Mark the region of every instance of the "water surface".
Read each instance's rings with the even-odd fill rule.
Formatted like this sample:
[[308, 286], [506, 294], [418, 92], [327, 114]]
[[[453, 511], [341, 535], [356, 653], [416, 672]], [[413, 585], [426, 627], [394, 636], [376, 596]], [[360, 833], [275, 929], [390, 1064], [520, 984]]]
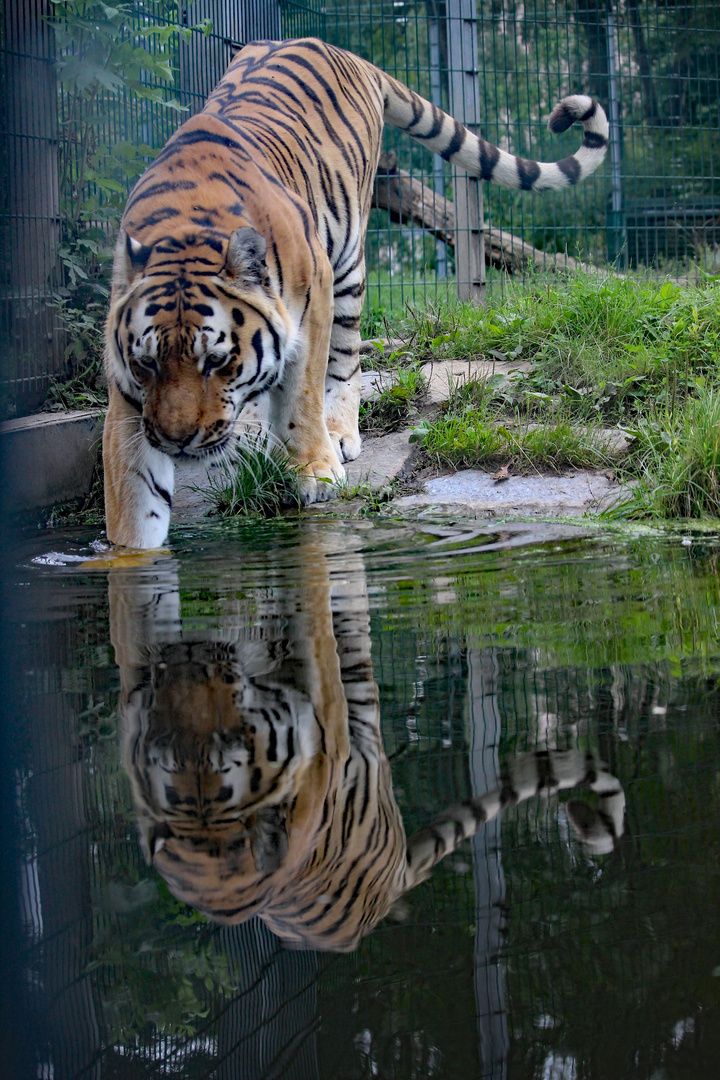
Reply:
[[[21, 863], [23, 977], [16, 990], [34, 1031], [29, 1077], [216, 1077], [220, 1080], [471, 1077], [553, 1080], [716, 1076], [720, 1070], [720, 750], [719, 537], [712, 535], [612, 535], [565, 528], [441, 526], [305, 521], [177, 530], [166, 556], [108, 564], [83, 533], [43, 533], [21, 542], [10, 604], [21, 688], [15, 796]], [[337, 659], [358, 726], [377, 687], [385, 793], [411, 835], [453, 804], [497, 789], [520, 754], [575, 748], [599, 755], [621, 783], [626, 802], [623, 835], [606, 855], [588, 850], [571, 827], [566, 793], [510, 806], [444, 860], [356, 943], [332, 932], [310, 949], [266, 914], [220, 927], [186, 903], [171, 859], [173, 844], [150, 814], [127, 767], [129, 722], [162, 761], [140, 685], [212, 742], [224, 671], [237, 672], [260, 713], [270, 691], [301, 711]], [[241, 857], [274, 865], [295, 856], [277, 849], [283, 822], [260, 814]], [[188, 835], [184, 842], [205, 857], [208, 849]], [[145, 860], [160, 838], [155, 867]]]

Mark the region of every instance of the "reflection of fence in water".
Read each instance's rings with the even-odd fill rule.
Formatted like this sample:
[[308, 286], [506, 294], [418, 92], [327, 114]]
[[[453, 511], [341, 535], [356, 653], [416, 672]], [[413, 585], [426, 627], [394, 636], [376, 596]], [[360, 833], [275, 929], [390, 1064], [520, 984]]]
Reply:
[[[127, 784], [118, 770], [116, 737], [101, 737], [115, 698], [115, 681], [101, 627], [85, 634], [79, 619], [36, 620], [24, 631], [34, 666], [28, 684], [32, 716], [22, 802], [27, 850], [27, 915], [35, 930], [28, 968], [37, 974], [38, 1045], [54, 1062], [56, 1076], [94, 1076], [101, 1056], [121, 1054], [148, 1064], [166, 1059], [179, 1068], [199, 1068], [221, 1056], [220, 1076], [261, 1077], [270, 1062], [281, 1060], [288, 1076], [349, 1075], [374, 1060], [383, 1076], [402, 1075], [401, 1062], [415, 1063], [416, 1075], [430, 1076], [440, 1060], [474, 1076], [481, 1053], [484, 1077], [500, 1077], [519, 1049], [532, 1047], [539, 1067], [553, 1051], [552, 1018], [564, 1017], [563, 1039], [584, 1031], [592, 1042], [593, 1016], [578, 1017], [596, 997], [592, 979], [598, 963], [647, 1000], [670, 964], [668, 938], [634, 944], [644, 918], [655, 918], [661, 906], [635, 911], [618, 885], [622, 876], [633, 874], [640, 886], [653, 873], [660, 898], [663, 872], [643, 867], [643, 845], [664, 844], [663, 831], [679, 828], [674, 853], [690, 862], [702, 829], [717, 843], [712, 824], [678, 814], [677, 803], [695, 785], [700, 807], [717, 768], [717, 727], [703, 682], [684, 681], [666, 666], [597, 672], [584, 669], [538, 670], [533, 652], [504, 649], [466, 650], [464, 644], [402, 632], [386, 632], [375, 622], [374, 659], [396, 791], [409, 829], [425, 823], [440, 807], [493, 782], [499, 762], [534, 745], [593, 740], [629, 789], [630, 838], [597, 880], [591, 867], [579, 865], [555, 805], [532, 804], [508, 814], [499, 828], [441, 866], [430, 881], [407, 899], [413, 916], [405, 925], [384, 924], [351, 956], [317, 958], [282, 950], [257, 923], [213, 933], [214, 947], [228, 958], [232, 990], [206, 992], [202, 1006], [208, 1010], [191, 1036], [170, 1038], [146, 1030], [134, 1047], [110, 1050], [113, 998], [127, 977], [121, 966], [87, 969], [107, 931], [117, 932], [118, 918], [106, 906], [109, 886], [143, 876]], [[642, 950], [642, 964], [614, 957], [620, 919], [627, 948]], [[683, 718], [677, 738], [665, 727], [668, 708]], [[503, 875], [512, 918], [503, 926]], [[709, 919], [698, 905], [698, 935]], [[667, 1006], [660, 1008], [656, 1028], [667, 1022]], [[573, 867], [573, 895], [567, 895], [567, 872]], [[699, 887], [686, 902], [699, 904]], [[86, 712], [92, 700], [105, 707]]]

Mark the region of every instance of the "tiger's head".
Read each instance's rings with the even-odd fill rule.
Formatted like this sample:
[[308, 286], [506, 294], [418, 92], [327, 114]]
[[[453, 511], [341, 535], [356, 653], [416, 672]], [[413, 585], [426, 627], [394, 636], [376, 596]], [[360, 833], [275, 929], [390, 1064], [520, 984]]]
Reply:
[[142, 414], [143, 432], [153, 446], [175, 458], [181, 456], [200, 457], [222, 450], [231, 440], [235, 422], [245, 403], [281, 380], [291, 337], [291, 323], [283, 303], [272, 288], [266, 260], [267, 243], [261, 234], [249, 226], [236, 229], [228, 238], [212, 228], [189, 228], [145, 246], [122, 229], [116, 246], [112, 300], [106, 333], [108, 378], [114, 380], [125, 399]]
[[181, 852], [201, 856], [200, 848], [234, 853], [231, 859], [236, 871], [267, 872], [280, 867], [287, 850], [286, 817], [303, 761], [312, 755], [315, 719], [309, 700], [293, 690], [248, 679], [230, 646], [195, 642], [164, 647], [161, 660], [150, 665], [124, 705], [124, 761], [133, 785], [142, 846], [148, 863], [157, 860], [166, 846], [170, 855], [169, 866], [159, 868], [171, 876]]

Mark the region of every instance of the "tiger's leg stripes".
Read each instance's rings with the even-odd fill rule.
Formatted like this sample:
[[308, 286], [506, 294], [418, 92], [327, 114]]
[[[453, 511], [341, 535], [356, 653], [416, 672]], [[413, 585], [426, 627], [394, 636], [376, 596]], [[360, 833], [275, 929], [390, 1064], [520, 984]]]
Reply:
[[334, 485], [345, 477], [345, 472], [328, 433], [323, 393], [331, 327], [329, 313], [332, 309], [332, 271], [326, 255], [318, 249], [314, 279], [308, 293], [308, 303], [304, 321], [304, 338], [293, 359], [288, 363], [281, 383], [270, 391], [269, 412], [270, 430], [280, 437], [300, 468], [300, 494], [305, 504], [332, 499], [335, 494]]
[[408, 839], [407, 854], [406, 888], [411, 888], [427, 878], [434, 866], [466, 839], [475, 835], [483, 824], [495, 817], [507, 806], [513, 806], [537, 795], [549, 796], [561, 790], [577, 787], [595, 791], [599, 797], [597, 809], [575, 799], [567, 803], [568, 818], [578, 836], [592, 854], [608, 854], [624, 831], [625, 795], [620, 783], [594, 754], [577, 750], [559, 751], [543, 750], [521, 756], [507, 764], [501, 776], [502, 786], [496, 790], [448, 808], [430, 824]]
[[103, 428], [103, 456], [107, 535], [111, 543], [121, 546], [149, 549], [159, 548], [167, 538], [174, 485], [174, 465], [170, 457], [151, 446], [144, 434], [141, 414], [126, 401], [114, 383], [109, 384], [109, 405]]
[[334, 289], [334, 311], [325, 384], [325, 411], [327, 427], [340, 462], [354, 460], [360, 454], [361, 444], [358, 422], [362, 380], [359, 356], [360, 336], [360, 320], [365, 291], [365, 260], [361, 257], [349, 271], [336, 278]]

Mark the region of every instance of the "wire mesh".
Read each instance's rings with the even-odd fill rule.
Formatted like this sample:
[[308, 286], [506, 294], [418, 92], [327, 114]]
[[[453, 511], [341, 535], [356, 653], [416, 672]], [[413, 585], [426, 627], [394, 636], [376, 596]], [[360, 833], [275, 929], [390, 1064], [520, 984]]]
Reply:
[[[109, 243], [128, 187], [185, 115], [199, 109], [238, 45], [255, 38], [315, 35], [361, 54], [511, 153], [548, 160], [574, 152], [580, 139], [576, 130], [551, 138], [543, 121], [561, 95], [585, 91], [599, 97], [612, 121], [611, 147], [604, 167], [576, 190], [538, 195], [467, 183], [407, 137], [387, 130], [367, 242], [368, 284], [365, 330], [376, 332], [383, 312], [427, 299], [461, 296], [474, 298], [545, 269], [583, 264], [665, 272], [685, 280], [720, 268], [720, 144], [720, 7], [712, 0], [484, 0], [328, 0], [326, 4], [253, 0], [135, 1], [124, 29], [126, 41], [169, 64], [169, 79], [145, 71], [139, 91], [100, 85], [89, 112], [80, 116], [77, 88], [62, 81], [62, 64], [92, 46], [92, 33], [58, 44], [49, 26], [50, 0], [8, 0], [3, 6], [2, 77], [5, 90], [1, 142], [7, 179], [2, 207], [0, 319], [3, 340], [2, 383], [18, 410], [41, 397], [49, 378], [73, 358], [72, 341], [51, 306], [74, 279], [79, 223], [104, 230]], [[406, 190], [411, 179], [421, 185], [425, 210], [383, 209], [392, 191]], [[147, 25], [169, 26], [175, 21], [190, 36], [142, 34]], [[445, 222], [428, 229], [428, 207]], [[101, 242], [90, 232], [84, 241]]]
[[[648, 1076], [663, 1065], [672, 1071], [690, 1042], [697, 1049], [716, 1019], [712, 973], [720, 945], [715, 908], [720, 827], [717, 764], [720, 747], [717, 636], [717, 554], [710, 540], [704, 554], [654, 540], [583, 556], [574, 548], [551, 545], [539, 559], [526, 551], [434, 561], [391, 550], [390, 572], [369, 568], [372, 665], [379, 692], [383, 742], [392, 766], [393, 789], [409, 834], [452, 802], [496, 788], [502, 764], [534, 748], [593, 747], [622, 781], [629, 805], [626, 835], [615, 853], [600, 860], [585, 858], [572, 837], [561, 799], [530, 800], [441, 862], [430, 879], [408, 894], [405, 921], [384, 921], [353, 955], [327, 957], [286, 949], [259, 923], [216, 930], [175, 900], [140, 856], [132, 792], [118, 758], [118, 676], [108, 634], [110, 607], [102, 575], [23, 569], [23, 601], [12, 611], [24, 705], [14, 722], [24, 747], [16, 775], [15, 814], [24, 859], [25, 975], [16, 992], [28, 998], [38, 1062], [30, 1075], [75, 1078], [111, 1075], [206, 1077], [418, 1077]], [[289, 653], [283, 604], [267, 619], [266, 638], [257, 632], [257, 608], [270, 585], [250, 569], [242, 604], [223, 555], [210, 565], [183, 556], [183, 640], [225, 637], [224, 604], [253, 643], [253, 660]], [[615, 660], [614, 639], [625, 637], [625, 661]], [[337, 556], [336, 581], [352, 576]]]

